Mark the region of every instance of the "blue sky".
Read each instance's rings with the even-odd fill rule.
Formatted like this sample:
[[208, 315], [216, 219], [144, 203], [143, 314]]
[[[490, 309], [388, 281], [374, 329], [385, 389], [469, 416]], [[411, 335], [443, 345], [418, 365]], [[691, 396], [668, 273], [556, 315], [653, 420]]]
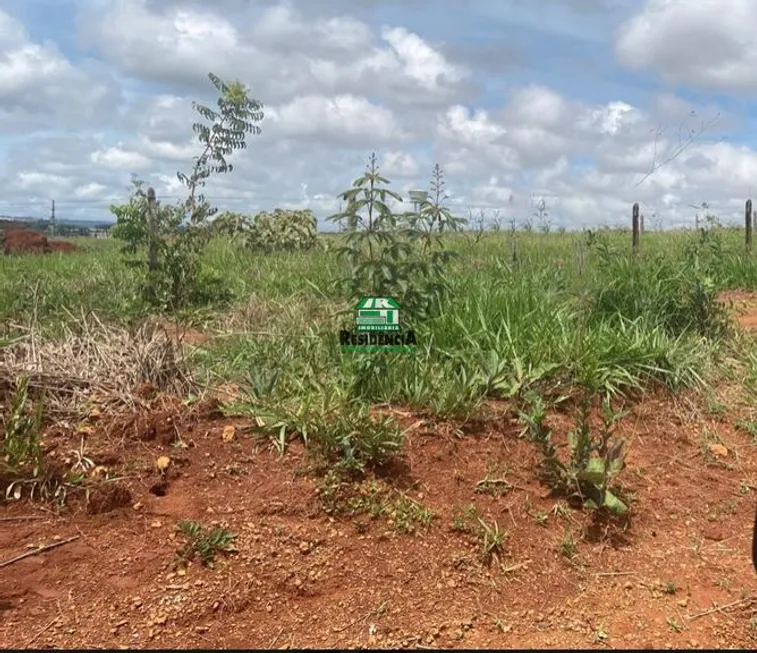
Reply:
[[[694, 220], [688, 205], [708, 199], [729, 220], [757, 177], [753, 122], [757, 84], [757, 49], [752, 46], [748, 18], [757, 18], [757, 3], [735, 0], [694, 5], [672, 0], [442, 0], [435, 2], [316, 0], [200, 2], [196, 0], [0, 0], [0, 154], [5, 173], [0, 212], [45, 213], [52, 198], [70, 218], [109, 219], [108, 204], [125, 199], [131, 172], [149, 180], [166, 199], [176, 196], [175, 171], [192, 164], [191, 100], [213, 101], [207, 72], [243, 80], [267, 108], [262, 133], [239, 158], [235, 173], [210, 184], [207, 192], [220, 207], [250, 213], [280, 205], [312, 209], [321, 218], [336, 210], [336, 194], [358, 176], [371, 150], [377, 150], [397, 190], [426, 186], [434, 162], [443, 165], [456, 211], [500, 211], [519, 221], [528, 217], [534, 197], [546, 198], [555, 223], [570, 228], [625, 221], [629, 203], [641, 200], [675, 226]], [[678, 127], [692, 109], [691, 128], [720, 114], [720, 121], [638, 187], [656, 156], [660, 162], [678, 150]], [[704, 63], [691, 43], [715, 43]], [[655, 131], [664, 130], [655, 147]]]

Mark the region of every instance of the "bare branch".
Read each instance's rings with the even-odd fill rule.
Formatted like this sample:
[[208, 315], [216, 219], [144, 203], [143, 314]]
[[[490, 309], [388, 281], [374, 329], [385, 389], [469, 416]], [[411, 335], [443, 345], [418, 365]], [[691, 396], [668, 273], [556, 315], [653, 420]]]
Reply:
[[[639, 186], [661, 168], [676, 159], [708, 130], [718, 122], [720, 118], [719, 111], [715, 118], [707, 122], [703, 121], [699, 130], [689, 129], [686, 138], [683, 138], [684, 127], [687, 120], [682, 121], [679, 127], [679, 142], [672, 154], [660, 162], [657, 161], [657, 150], [660, 138], [664, 133], [664, 129], [658, 130], [655, 136], [653, 158], [652, 164], [650, 170], [634, 185], [634, 189]], [[690, 115], [696, 115], [693, 110]]]

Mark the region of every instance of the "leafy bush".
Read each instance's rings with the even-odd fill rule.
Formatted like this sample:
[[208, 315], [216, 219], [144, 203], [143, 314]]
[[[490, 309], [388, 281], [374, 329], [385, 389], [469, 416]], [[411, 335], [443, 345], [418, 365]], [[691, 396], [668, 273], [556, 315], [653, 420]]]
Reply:
[[614, 427], [625, 414], [613, 412], [609, 399], [606, 395], [603, 403], [603, 428], [598, 437], [592, 430], [589, 423], [590, 401], [587, 397], [582, 403], [577, 420], [577, 428], [568, 434], [570, 457], [566, 463], [559, 459], [557, 449], [551, 439], [551, 429], [545, 424], [546, 412], [542, 399], [536, 393], [530, 393], [531, 412], [521, 412], [520, 417], [531, 440], [541, 449], [546, 479], [554, 490], [580, 499], [584, 507], [594, 509], [604, 507], [613, 513], [621, 515], [626, 513], [628, 508], [609, 488], [609, 482], [625, 467], [624, 440], [613, 437]]
[[454, 216], [442, 205], [445, 199], [443, 173], [438, 165], [434, 168], [430, 200], [424, 201], [417, 212], [394, 213], [388, 204], [390, 200], [402, 202], [401, 196], [388, 188], [390, 182], [380, 174], [376, 154], [372, 152], [364, 175], [354, 181], [351, 188], [338, 196], [346, 203], [345, 209], [329, 218], [333, 222], [347, 225], [346, 244], [336, 251], [350, 265], [350, 275], [338, 281], [353, 300], [366, 296], [384, 296], [397, 298], [405, 311], [418, 318], [425, 318], [437, 313], [449, 290], [449, 283], [445, 273], [447, 264], [453, 257], [453, 252], [445, 248], [440, 236], [445, 231], [456, 231], [462, 221]]
[[200, 257], [212, 233], [208, 221], [218, 210], [207, 202], [201, 191], [210, 175], [231, 172], [234, 166], [226, 160], [233, 152], [245, 148], [247, 133], [260, 134], [260, 128], [255, 124], [263, 119], [262, 104], [248, 96], [248, 91], [241, 82], [226, 83], [211, 72], [208, 77], [218, 92], [217, 111], [195, 102], [193, 106], [203, 120], [192, 125], [201, 148], [189, 175], [177, 171], [177, 177], [188, 193], [186, 199], [171, 207], [159, 205], [153, 189], [142, 191], [142, 182], [135, 179], [133, 192], [127, 205], [112, 205], [110, 209], [117, 219], [117, 224], [111, 232], [114, 237], [125, 241], [124, 253], [133, 255], [147, 248], [147, 260], [141, 259], [131, 260], [132, 265], [146, 266], [147, 272], [142, 289], [144, 299], [153, 306], [174, 311], [192, 304], [198, 295], [198, 285], [201, 274]]
[[225, 211], [218, 214], [212, 221], [212, 230], [215, 235], [229, 237], [234, 239], [245, 233], [249, 230], [249, 221], [247, 217], [239, 213], [230, 211]]
[[285, 210], [277, 208], [271, 213], [265, 211], [254, 216], [246, 233], [246, 244], [249, 249], [268, 252], [277, 251], [310, 250], [317, 245], [317, 221], [313, 213], [309, 209], [303, 210]]

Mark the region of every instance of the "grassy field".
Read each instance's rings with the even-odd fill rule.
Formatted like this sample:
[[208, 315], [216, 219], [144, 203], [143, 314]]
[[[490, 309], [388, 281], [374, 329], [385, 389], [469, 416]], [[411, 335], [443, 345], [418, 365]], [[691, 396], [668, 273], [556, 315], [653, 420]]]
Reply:
[[[311, 252], [252, 254], [229, 240], [213, 240], [202, 261], [211, 301], [169, 321], [185, 341], [180, 364], [194, 386], [171, 402], [168, 391], [92, 413], [92, 400], [79, 391], [76, 417], [47, 419], [43, 441], [75, 454], [56, 459], [72, 502], [43, 523], [15, 522], [0, 543], [3, 556], [53, 533], [87, 532], [90, 539], [45, 555], [68, 574], [92, 573], [90, 609], [103, 615], [102, 625], [77, 623], [78, 608], [35, 643], [62, 646], [101, 644], [212, 646], [344, 646], [509, 647], [513, 646], [646, 647], [750, 646], [757, 636], [748, 553], [757, 465], [752, 394], [757, 384], [754, 338], [723, 297], [749, 304], [757, 287], [757, 258], [745, 254], [741, 230], [717, 228], [704, 231], [645, 233], [638, 257], [632, 256], [629, 232], [456, 234], [445, 241], [458, 255], [447, 268], [450, 296], [439, 314], [411, 323], [419, 342], [413, 353], [345, 353], [339, 347], [338, 330], [352, 321], [352, 303], [333, 283], [347, 272], [332, 251], [339, 236], [322, 237], [323, 248]], [[159, 385], [144, 360], [115, 349], [113, 333], [143, 325], [151, 316], [139, 297], [138, 273], [124, 264], [116, 242], [78, 239], [79, 253], [0, 257], [0, 337], [5, 343], [6, 386], [24, 359], [56, 361], [58, 376], [120, 379], [119, 393], [132, 396], [137, 380]], [[219, 557], [216, 570], [192, 569], [191, 609], [171, 611], [156, 584], [178, 586], [184, 581], [125, 532], [151, 539], [153, 555], [202, 538], [190, 525], [167, 536], [166, 521], [215, 521], [220, 530], [205, 550], [221, 552], [233, 531], [239, 556]], [[77, 489], [96, 487], [83, 480], [96, 466], [124, 489], [121, 511], [75, 510]], [[0, 625], [5, 643], [16, 647], [45, 624], [44, 592], [15, 607]], [[572, 487], [614, 492], [630, 509], [620, 516], [573, 504]], [[628, 452], [623, 471], [597, 474], [586, 456], [605, 455], [622, 436]], [[41, 579], [39, 567], [20, 564], [8, 602], [33, 594]], [[731, 547], [701, 552], [713, 525], [731, 532]], [[215, 394], [224, 401], [209, 414], [194, 395]], [[572, 458], [549, 448], [582, 439]], [[32, 510], [7, 503], [8, 521]], [[280, 552], [277, 563], [263, 564], [272, 541]], [[714, 600], [732, 610], [704, 614]], [[245, 577], [256, 592], [232, 585]], [[123, 591], [131, 598], [111, 601], [110, 595]], [[96, 337], [109, 341], [94, 354]], [[91, 332], [92, 314], [103, 323]], [[10, 385], [2, 403], [10, 409]]]
[[[419, 335], [418, 353], [385, 357], [386, 370], [369, 374], [357, 364], [362, 357], [340, 353], [337, 329], [351, 319], [349, 303], [333, 284], [345, 272], [331, 251], [252, 255], [226, 241], [213, 242], [204, 260], [207, 276], [219, 280], [215, 301], [184, 316], [188, 325], [225, 336], [214, 340], [200, 364], [215, 377], [233, 381], [242, 376], [280, 369], [280, 391], [287, 396], [319, 391], [327, 378], [329, 387], [366, 401], [409, 403], [441, 413], [467, 409], [465, 404], [483, 398], [473, 379], [492, 365], [503, 370], [519, 368], [522, 382], [550, 378], [612, 391], [656, 379], [673, 388], [699, 383], [702, 372], [724, 348], [722, 310], [714, 300], [719, 291], [734, 289], [752, 290], [757, 282], [757, 263], [744, 255], [741, 232], [723, 230], [704, 237], [695, 232], [645, 234], [640, 261], [631, 259], [629, 233], [601, 231], [592, 245], [586, 235], [496, 234], [485, 237], [472, 248], [464, 236], [451, 237], [449, 246], [459, 254], [448, 270], [453, 295], [441, 315], [411, 326]], [[140, 303], [136, 273], [121, 262], [116, 241], [84, 241], [84, 252], [74, 255], [10, 257], [0, 258], [0, 322], [10, 336], [14, 325], [35, 323], [54, 338], [60, 327], [80, 318], [82, 309], [109, 321], [134, 324], [144, 318], [147, 308]]]

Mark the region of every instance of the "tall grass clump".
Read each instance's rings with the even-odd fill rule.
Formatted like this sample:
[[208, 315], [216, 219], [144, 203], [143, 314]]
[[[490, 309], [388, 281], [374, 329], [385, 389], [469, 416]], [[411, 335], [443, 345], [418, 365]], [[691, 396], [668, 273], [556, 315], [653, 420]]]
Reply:
[[594, 326], [607, 323], [621, 324], [628, 321], [644, 324], [651, 329], [659, 328], [674, 338], [684, 334], [694, 334], [716, 340], [724, 335], [727, 327], [727, 318], [724, 307], [717, 301], [719, 272], [722, 259], [722, 244], [718, 238], [703, 230], [701, 234], [685, 242], [678, 256], [658, 253], [637, 258], [601, 243], [595, 245], [596, 260], [595, 271], [587, 295], [590, 323]]

